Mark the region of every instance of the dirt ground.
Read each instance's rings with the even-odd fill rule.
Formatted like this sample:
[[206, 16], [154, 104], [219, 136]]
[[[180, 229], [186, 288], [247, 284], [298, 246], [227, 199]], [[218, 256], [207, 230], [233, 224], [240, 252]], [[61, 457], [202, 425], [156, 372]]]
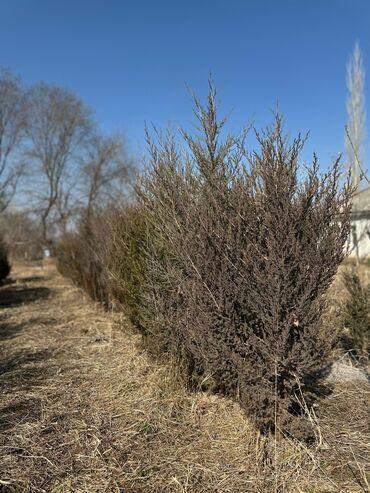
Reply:
[[82, 292], [60, 276], [53, 265], [31, 264], [14, 264], [10, 282], [0, 289], [0, 492], [92, 493], [97, 492], [137, 493], [144, 492], [232, 493], [253, 492], [369, 492], [370, 439], [369, 390], [365, 383], [336, 388], [314, 419], [319, 442], [313, 450], [289, 441], [282, 443], [260, 437], [253, 429], [236, 404], [224, 398], [200, 392], [188, 393], [176, 382], [170, 365], [154, 363], [141, 347], [139, 337], [131, 331], [122, 315], [106, 313], [86, 298]]

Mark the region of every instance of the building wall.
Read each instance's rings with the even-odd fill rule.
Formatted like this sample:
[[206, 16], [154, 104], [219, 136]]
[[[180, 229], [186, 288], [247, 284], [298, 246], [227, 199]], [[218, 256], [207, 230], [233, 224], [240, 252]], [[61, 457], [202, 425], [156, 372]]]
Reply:
[[361, 260], [370, 256], [370, 187], [357, 191], [354, 196], [353, 200], [351, 218], [351, 232], [349, 236], [350, 257], [355, 258], [357, 257], [356, 248], [356, 242], [358, 246], [358, 254]]
[[357, 238], [358, 252], [360, 259], [370, 257], [370, 218], [361, 218], [359, 219], [355, 219], [351, 221], [351, 231], [349, 239], [350, 257], [356, 258], [356, 236]]

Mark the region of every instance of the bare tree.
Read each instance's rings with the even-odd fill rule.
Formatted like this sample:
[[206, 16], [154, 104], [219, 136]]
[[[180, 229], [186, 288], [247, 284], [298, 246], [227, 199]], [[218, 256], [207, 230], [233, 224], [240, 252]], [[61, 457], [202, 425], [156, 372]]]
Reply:
[[106, 206], [111, 203], [122, 202], [129, 192], [130, 184], [134, 174], [134, 168], [132, 160], [128, 156], [122, 138], [118, 135], [106, 136], [96, 133], [90, 141], [85, 157], [82, 164], [82, 196], [85, 203], [85, 216], [87, 221], [97, 209]]
[[363, 173], [364, 151], [363, 145], [366, 131], [366, 116], [364, 91], [365, 77], [365, 71], [363, 65], [361, 51], [358, 43], [356, 43], [350, 60], [347, 66], [347, 87], [349, 92], [347, 101], [348, 123], [346, 127], [346, 149], [350, 167], [352, 171], [353, 186], [358, 187]]
[[20, 79], [14, 76], [8, 71], [1, 69], [0, 72], [0, 212], [4, 211], [14, 196], [18, 182], [23, 172], [24, 168], [20, 155], [20, 145], [24, 138], [27, 125], [27, 106], [26, 99]]
[[76, 190], [81, 174], [80, 169], [76, 166], [72, 173], [68, 173], [62, 183], [60, 189], [55, 205], [55, 215], [54, 224], [62, 234], [66, 234], [68, 229], [68, 225], [72, 222], [74, 217], [78, 214], [78, 199]]
[[42, 238], [45, 245], [51, 246], [51, 239], [49, 233], [51, 219], [60, 219], [64, 222], [67, 214], [66, 208], [70, 207], [70, 199], [71, 191], [75, 185], [77, 169], [77, 156], [85, 143], [92, 129], [91, 113], [80, 100], [71, 92], [61, 87], [47, 85], [42, 83], [32, 88], [29, 93], [32, 123], [28, 133], [30, 146], [28, 154], [35, 166], [38, 181], [36, 197], [37, 205], [41, 215], [42, 233]]

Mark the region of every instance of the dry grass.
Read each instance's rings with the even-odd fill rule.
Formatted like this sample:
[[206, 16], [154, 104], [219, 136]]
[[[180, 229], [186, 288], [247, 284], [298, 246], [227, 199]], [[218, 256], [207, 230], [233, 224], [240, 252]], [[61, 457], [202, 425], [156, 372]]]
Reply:
[[226, 399], [202, 392], [188, 393], [179, 386], [169, 363], [154, 363], [141, 348], [139, 336], [133, 334], [120, 315], [104, 313], [55, 272], [54, 265], [20, 264], [15, 266], [13, 274], [15, 282], [0, 288], [0, 387], [2, 392], [0, 406], [0, 492], [92, 493], [97, 492], [138, 493], [143, 492], [214, 493], [269, 492], [369, 492], [369, 473], [366, 469], [370, 457], [369, 430], [369, 389], [367, 385], [337, 388], [318, 410], [318, 445], [310, 449], [287, 440], [280, 443], [260, 437], [252, 428], [237, 405]]

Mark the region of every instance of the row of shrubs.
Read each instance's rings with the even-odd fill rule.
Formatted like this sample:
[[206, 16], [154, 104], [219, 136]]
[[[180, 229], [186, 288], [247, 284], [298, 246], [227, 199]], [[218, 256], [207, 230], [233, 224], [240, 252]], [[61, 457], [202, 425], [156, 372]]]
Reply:
[[119, 305], [142, 334], [149, 350], [157, 355], [170, 355], [176, 359], [191, 388], [207, 381], [212, 388], [236, 399], [262, 432], [302, 435], [302, 417], [323, 392], [322, 381], [330, 365], [330, 357], [336, 334], [335, 328], [322, 321], [327, 304], [326, 293], [345, 254], [345, 245], [349, 231], [352, 190], [349, 180], [343, 180], [338, 159], [324, 175], [320, 173], [316, 156], [310, 166], [300, 166], [300, 153], [305, 141], [299, 136], [292, 142], [285, 136], [281, 118], [277, 115], [272, 126], [256, 135], [259, 149], [250, 153], [245, 145], [246, 131], [237, 136], [224, 135], [224, 121], [217, 118], [216, 93], [211, 85], [206, 106], [195, 101], [199, 133], [159, 134], [153, 139], [148, 135], [150, 162], [136, 188], [136, 204], [120, 209], [110, 209], [82, 222], [79, 232], [64, 238], [59, 245], [58, 263], [60, 271], [86, 290], [93, 298], [107, 304]]
[[362, 363], [367, 366], [370, 359], [370, 284], [368, 280], [364, 279], [364, 276], [359, 269], [353, 267], [344, 271], [342, 276], [343, 282], [347, 295], [341, 309], [344, 331], [341, 335], [341, 342], [343, 347], [357, 363]]

